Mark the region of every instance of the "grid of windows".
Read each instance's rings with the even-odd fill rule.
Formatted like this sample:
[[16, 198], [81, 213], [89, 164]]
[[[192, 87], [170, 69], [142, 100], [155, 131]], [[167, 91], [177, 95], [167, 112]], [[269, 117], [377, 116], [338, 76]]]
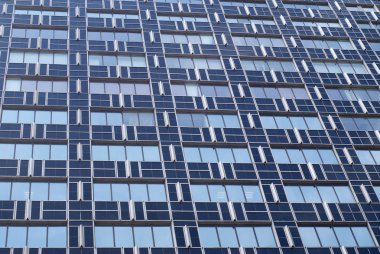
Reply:
[[0, 0], [0, 206], [0, 254], [94, 254], [186, 254], [263, 254], [380, 253], [379, 213], [380, 183], [380, 24], [379, 3], [373, 0], [320, 1], [290, 0], [261, 1], [233, 0], [84, 0]]

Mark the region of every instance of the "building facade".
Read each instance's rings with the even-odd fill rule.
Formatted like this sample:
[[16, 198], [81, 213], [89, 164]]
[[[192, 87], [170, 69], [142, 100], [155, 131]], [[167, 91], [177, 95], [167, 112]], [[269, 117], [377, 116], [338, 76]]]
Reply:
[[1, 113], [0, 136], [0, 254], [318, 254], [379, 254], [380, 224], [380, 15], [377, 0], [269, 0], [265, 1], [195, 0], [0, 0], [0, 63]]

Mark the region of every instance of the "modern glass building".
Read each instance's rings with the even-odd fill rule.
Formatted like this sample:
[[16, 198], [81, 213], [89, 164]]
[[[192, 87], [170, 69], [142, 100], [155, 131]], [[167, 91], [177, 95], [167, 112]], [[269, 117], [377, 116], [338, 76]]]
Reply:
[[379, 254], [380, 230], [380, 2], [375, 0], [69, 0], [0, 0], [0, 254]]

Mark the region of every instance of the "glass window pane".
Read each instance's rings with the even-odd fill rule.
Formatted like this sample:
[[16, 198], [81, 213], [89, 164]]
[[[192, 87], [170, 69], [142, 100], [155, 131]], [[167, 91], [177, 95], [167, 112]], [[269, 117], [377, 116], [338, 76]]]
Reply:
[[152, 232], [151, 227], [135, 227], [134, 229], [135, 245], [139, 247], [151, 247], [155, 246], [153, 244]]
[[9, 182], [0, 182], [0, 200], [9, 200], [10, 198], [11, 187], [11, 183]]
[[125, 153], [125, 148], [122, 146], [109, 146], [109, 160], [114, 161], [125, 161], [126, 158]]
[[273, 158], [275, 162], [280, 164], [284, 163], [285, 164], [290, 163], [289, 159], [285, 150], [283, 149], [272, 149], [272, 152]]
[[300, 188], [297, 186], [284, 186], [284, 188], [288, 201], [292, 203], [304, 203], [304, 199], [301, 192]]
[[50, 183], [49, 200], [56, 201], [66, 200], [67, 191], [66, 184], [64, 183]]
[[143, 146], [144, 161], [160, 161], [160, 157], [158, 147], [152, 146]]
[[235, 162], [240, 163], [251, 163], [251, 159], [249, 155], [248, 150], [244, 148], [233, 148], [232, 150], [235, 158]]
[[185, 147], [183, 150], [184, 150], [184, 153], [185, 161], [190, 162], [201, 162], [201, 159], [198, 148]]
[[231, 163], [235, 162], [231, 149], [227, 148], [216, 148], [217, 154], [220, 161], [224, 163]]
[[217, 229], [220, 241], [221, 247], [237, 247], [239, 246], [238, 243], [236, 236], [236, 234], [234, 228], [230, 227], [218, 227]]
[[115, 247], [132, 247], [134, 246], [133, 241], [133, 237], [132, 228], [130, 227], [124, 227], [116, 226], [115, 228], [114, 226], [115, 238]]
[[94, 184], [94, 200], [97, 201], [111, 201], [111, 193], [110, 184], [104, 184], [96, 183], [98, 184]]
[[22, 248], [26, 246], [26, 227], [8, 227], [8, 234], [7, 243], [7, 247]]
[[227, 185], [225, 186], [227, 191], [228, 196], [228, 200], [234, 202], [245, 202], [245, 197], [241, 186], [239, 185]]
[[113, 228], [111, 227], [101, 227], [97, 226], [99, 227], [95, 227], [95, 241], [96, 247], [114, 247], [114, 241]]
[[191, 185], [190, 188], [192, 199], [195, 202], [208, 202], [210, 201], [208, 193], [208, 190], [206, 185]]
[[211, 148], [201, 148], [203, 147], [199, 148], [201, 157], [203, 162], [218, 162], [215, 149]]
[[215, 227], [199, 227], [198, 230], [200, 240], [202, 248], [203, 247], [220, 247], [219, 242], [217, 234], [216, 229]]
[[258, 245], [261, 247], [276, 247], [276, 241], [275, 241], [272, 229], [269, 227], [255, 227], [254, 229], [257, 237]]
[[246, 185], [247, 186], [243, 186], [243, 188], [246, 200], [248, 201], [246, 202], [262, 202], [262, 199], [259, 187], [258, 186]]
[[112, 185], [111, 183], [112, 193], [112, 200], [115, 201], [129, 201], [129, 189], [128, 184], [121, 184], [113, 183]]
[[236, 227], [236, 230], [240, 245], [240, 246], [245, 247], [257, 247], [257, 244], [253, 229], [254, 228], [248, 227]]
[[166, 200], [165, 186], [161, 184], [148, 184], [149, 200], [152, 201], [161, 202], [165, 202]]
[[66, 235], [66, 227], [49, 227], [48, 230], [48, 247], [66, 247], [67, 236]]
[[340, 202], [343, 203], [354, 203], [355, 201], [353, 196], [351, 192], [349, 187], [347, 186], [335, 186], [334, 188], [336, 193], [338, 197]]
[[28, 160], [32, 158], [32, 145], [28, 144], [17, 144], [16, 147], [15, 158], [18, 159], [23, 159]]
[[46, 247], [47, 233], [47, 227], [29, 227], [28, 233], [28, 237], [27, 246], [30, 248]]
[[353, 227], [350, 229], [352, 229], [354, 236], [357, 242], [357, 245], [363, 247], [373, 247], [375, 246], [371, 236], [367, 228], [365, 227]]
[[143, 157], [142, 150], [141, 146], [127, 146], [126, 149], [127, 156], [127, 160], [134, 161], [143, 161]]
[[339, 245], [332, 229], [328, 227], [316, 227], [316, 230], [320, 240], [322, 247], [338, 247]]
[[173, 246], [172, 239], [172, 235], [170, 227], [153, 227], [154, 243], [155, 243], [154, 246], [157, 247], [171, 247]]
[[6, 239], [7, 227], [3, 226], [0, 226], [0, 247], [5, 247], [6, 245]]
[[317, 188], [321, 196], [322, 200], [323, 201], [329, 203], [338, 203], [339, 201], [332, 186], [318, 186]]
[[92, 149], [92, 160], [99, 161], [107, 161], [109, 160], [108, 153], [108, 147], [106, 146], [94, 146], [93, 144]]
[[304, 246], [307, 247], [319, 247], [321, 246], [316, 233], [315, 229], [312, 227], [299, 227], [298, 229]]
[[48, 200], [48, 192], [49, 194], [48, 187], [48, 183], [31, 183], [31, 188], [30, 199], [33, 200], [40, 201], [44, 201]]
[[53, 160], [66, 160], [67, 158], [67, 146], [65, 145], [51, 145], [51, 155], [50, 159]]
[[208, 187], [211, 200], [211, 202], [226, 202], [227, 200], [226, 192], [224, 186], [218, 185], [209, 185]]
[[318, 193], [316, 188], [312, 186], [302, 186], [300, 187], [306, 202], [307, 203], [321, 203], [320, 197]]
[[329, 150], [320, 149], [319, 151], [318, 149], [319, 154], [323, 161], [323, 163], [328, 164], [336, 164], [338, 163], [334, 153], [333, 151]]
[[335, 227], [334, 230], [338, 239], [340, 246], [344, 246], [351, 247], [356, 246], [356, 243], [353, 235], [349, 227]]
[[12, 190], [11, 199], [14, 200], [27, 200], [29, 197], [29, 183], [22, 183], [18, 182], [20, 183], [13, 183], [12, 186]]
[[146, 184], [131, 184], [130, 187], [130, 192], [131, 200], [136, 201], [148, 201], [148, 197], [147, 188]]

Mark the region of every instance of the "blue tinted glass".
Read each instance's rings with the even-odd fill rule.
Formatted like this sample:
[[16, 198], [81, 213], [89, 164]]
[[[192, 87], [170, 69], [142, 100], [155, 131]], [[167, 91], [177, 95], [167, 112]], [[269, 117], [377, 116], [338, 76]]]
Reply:
[[95, 227], [95, 239], [96, 247], [113, 247], [114, 245], [114, 241], [113, 228], [111, 227]]
[[315, 229], [312, 227], [301, 227], [299, 228], [298, 228], [303, 244], [306, 247], [319, 247], [321, 246], [317, 235]]
[[196, 202], [206, 202], [210, 201], [208, 194], [207, 186], [205, 185], [191, 185], [190, 188], [191, 192], [192, 200]]
[[320, 240], [322, 246], [325, 247], [338, 247], [339, 245], [337, 241], [334, 233], [332, 229], [328, 227], [316, 227], [316, 230]]
[[27, 232], [26, 227], [8, 227], [7, 248], [8, 247], [22, 248], [26, 246], [26, 236]]
[[170, 227], [153, 227], [154, 242], [154, 246], [157, 247], [171, 247], [173, 246], [172, 239], [172, 235]]
[[255, 227], [255, 231], [259, 247], [276, 247], [276, 241], [275, 241], [272, 229], [269, 227]]
[[334, 230], [339, 242], [341, 246], [350, 246], [348, 247], [356, 246], [356, 243], [353, 235], [349, 227], [335, 227]]
[[131, 184], [130, 187], [130, 195], [132, 200], [135, 201], [148, 201], [148, 199], [147, 186], [144, 184]]
[[245, 247], [257, 247], [256, 237], [255, 237], [254, 233], [253, 228], [249, 227], [237, 227], [236, 230], [240, 245], [240, 246]]
[[135, 241], [135, 245], [139, 247], [152, 247], [154, 246], [153, 242], [152, 233], [151, 227], [134, 227], [134, 233]]
[[5, 247], [6, 245], [6, 237], [7, 227], [3, 226], [1, 226], [0, 229], [0, 247]]
[[237, 247], [239, 246], [238, 243], [236, 236], [236, 234], [234, 228], [230, 227], [218, 227], [217, 229], [220, 241], [221, 247]]
[[112, 189], [112, 200], [115, 201], [127, 201], [130, 199], [129, 196], [129, 186], [126, 184], [117, 184], [115, 183], [111, 185]]
[[103, 184], [97, 183], [99, 184], [94, 184], [94, 200], [97, 201], [111, 201], [111, 193], [110, 184]]
[[66, 237], [67, 239], [66, 232], [66, 227], [49, 227], [48, 230], [48, 247], [60, 247], [58, 248], [66, 247]]
[[130, 227], [122, 227], [116, 226], [118, 227], [114, 227], [115, 235], [115, 247], [132, 247], [134, 246], [133, 241], [133, 237], [132, 228]]
[[219, 242], [217, 234], [216, 229], [215, 227], [199, 227], [198, 230], [200, 240], [202, 248], [203, 247], [220, 247]]
[[365, 227], [353, 227], [350, 229], [352, 229], [354, 236], [357, 242], [357, 246], [366, 247], [373, 247], [375, 246], [371, 236], [367, 228]]
[[166, 201], [165, 186], [161, 184], [148, 184], [149, 198], [150, 202], [151, 201], [163, 202]]
[[29, 227], [28, 234], [28, 239], [27, 246], [30, 247], [35, 248], [42, 247], [46, 247], [47, 233], [47, 228], [45, 227]]
[[0, 182], [0, 200], [9, 200], [10, 198], [11, 187], [11, 183], [7, 182]]

